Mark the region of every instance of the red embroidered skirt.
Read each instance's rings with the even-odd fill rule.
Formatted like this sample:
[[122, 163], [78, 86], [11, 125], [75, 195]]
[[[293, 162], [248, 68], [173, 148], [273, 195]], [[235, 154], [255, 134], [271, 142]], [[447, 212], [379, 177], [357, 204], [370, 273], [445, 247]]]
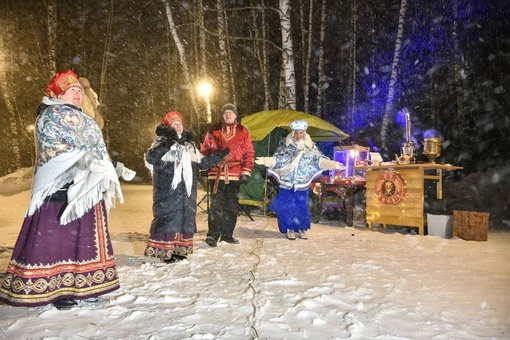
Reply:
[[119, 283], [111, 240], [107, 226], [107, 215], [103, 201], [99, 203], [88, 211], [84, 216], [65, 225], [59, 224], [59, 218], [65, 207], [66, 202], [45, 202], [33, 216], [26, 217], [14, 248], [12, 257], [0, 290], [0, 301], [13, 306], [24, 306], [29, 307], [45, 305], [64, 298], [83, 299], [98, 296], [119, 289]]

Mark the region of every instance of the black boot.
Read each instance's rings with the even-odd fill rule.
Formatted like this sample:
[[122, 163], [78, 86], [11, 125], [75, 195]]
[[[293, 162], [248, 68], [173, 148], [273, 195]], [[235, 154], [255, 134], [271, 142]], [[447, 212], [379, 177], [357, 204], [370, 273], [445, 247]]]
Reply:
[[216, 247], [217, 245], [217, 241], [213, 238], [209, 236], [208, 236], [205, 241], [210, 247]]
[[226, 242], [230, 244], [238, 244], [240, 243], [239, 240], [232, 237], [233, 238], [222, 238], [222, 241]]
[[62, 300], [58, 300], [52, 304], [59, 310], [69, 310], [74, 307], [77, 306], [77, 302], [73, 299], [60, 299]]
[[177, 255], [173, 254], [170, 258], [162, 258], [161, 261], [168, 264], [178, 262], [187, 259], [185, 256]]

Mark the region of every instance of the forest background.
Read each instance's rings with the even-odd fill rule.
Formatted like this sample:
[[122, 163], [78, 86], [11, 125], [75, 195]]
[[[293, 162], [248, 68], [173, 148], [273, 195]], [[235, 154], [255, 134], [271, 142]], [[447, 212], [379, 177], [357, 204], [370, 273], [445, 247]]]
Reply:
[[[138, 172], [140, 181], [150, 181], [142, 156], [153, 140], [155, 127], [169, 109], [184, 113], [186, 126], [198, 132], [198, 143], [210, 121], [219, 121], [221, 106], [228, 101], [236, 104], [241, 117], [259, 111], [282, 108], [303, 111], [322, 117], [351, 136], [342, 144], [358, 144], [382, 153], [385, 160], [393, 160], [406, 138], [404, 108], [409, 108], [412, 124], [412, 138], [417, 147], [426, 137], [439, 137], [444, 141], [440, 161], [465, 167], [449, 176], [452, 204], [465, 209], [491, 209], [505, 224], [509, 215], [510, 165], [510, 96], [510, 7], [507, 0], [210, 0], [171, 1], [167, 0], [98, 0], [76, 1], [54, 0], [1, 0], [0, 8], [0, 176], [34, 164], [33, 127], [36, 117], [35, 110], [53, 73], [69, 69], [90, 80], [99, 97], [105, 122], [103, 130], [112, 157]], [[212, 93], [205, 98], [196, 88], [203, 79], [212, 84]]]

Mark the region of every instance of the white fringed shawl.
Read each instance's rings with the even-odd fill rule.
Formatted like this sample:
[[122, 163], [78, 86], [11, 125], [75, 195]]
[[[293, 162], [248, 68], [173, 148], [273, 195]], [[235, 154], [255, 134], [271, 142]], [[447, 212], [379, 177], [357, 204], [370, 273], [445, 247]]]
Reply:
[[[176, 189], [178, 184], [184, 179], [187, 195], [190, 197], [193, 183], [193, 179], [192, 162], [200, 162], [203, 156], [193, 144], [186, 142], [183, 145], [176, 142], [171, 147], [169, 151], [162, 156], [161, 160], [165, 162], [173, 162], [174, 170], [174, 174], [171, 185], [171, 189]], [[146, 161], [145, 164], [152, 176], [153, 172], [153, 166]], [[158, 146], [161, 142], [161, 137], [158, 137], [151, 148]]]
[[[27, 214], [31, 216], [41, 207], [46, 197], [53, 194], [67, 183], [74, 182], [67, 190], [68, 205], [60, 217], [60, 223], [64, 225], [81, 217], [85, 213], [102, 200], [104, 200], [107, 210], [115, 206], [116, 197], [122, 203], [123, 199], [119, 181], [114, 168], [107, 153], [101, 131], [93, 119], [84, 114], [81, 110], [73, 106], [66, 105], [64, 101], [43, 97], [43, 103], [50, 106], [39, 115], [36, 125], [38, 149], [37, 162], [32, 188], [32, 195]], [[84, 163], [85, 155], [90, 159]], [[92, 153], [93, 159], [89, 158]]]

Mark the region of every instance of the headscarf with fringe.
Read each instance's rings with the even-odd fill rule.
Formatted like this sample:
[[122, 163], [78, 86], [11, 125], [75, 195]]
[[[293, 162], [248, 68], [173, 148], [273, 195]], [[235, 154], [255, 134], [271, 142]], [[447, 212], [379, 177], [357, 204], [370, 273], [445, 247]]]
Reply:
[[32, 195], [27, 214], [31, 216], [41, 207], [46, 197], [53, 194], [68, 183], [72, 183], [67, 192], [68, 203], [60, 218], [60, 223], [64, 225], [79, 218], [99, 202], [104, 200], [107, 210], [114, 206], [116, 197], [122, 203], [123, 199], [118, 178], [108, 155], [101, 131], [93, 119], [82, 112], [81, 108], [72, 105], [60, 99], [44, 97], [41, 105], [42, 111], [36, 122], [37, 146], [38, 146], [35, 173], [32, 188]]

